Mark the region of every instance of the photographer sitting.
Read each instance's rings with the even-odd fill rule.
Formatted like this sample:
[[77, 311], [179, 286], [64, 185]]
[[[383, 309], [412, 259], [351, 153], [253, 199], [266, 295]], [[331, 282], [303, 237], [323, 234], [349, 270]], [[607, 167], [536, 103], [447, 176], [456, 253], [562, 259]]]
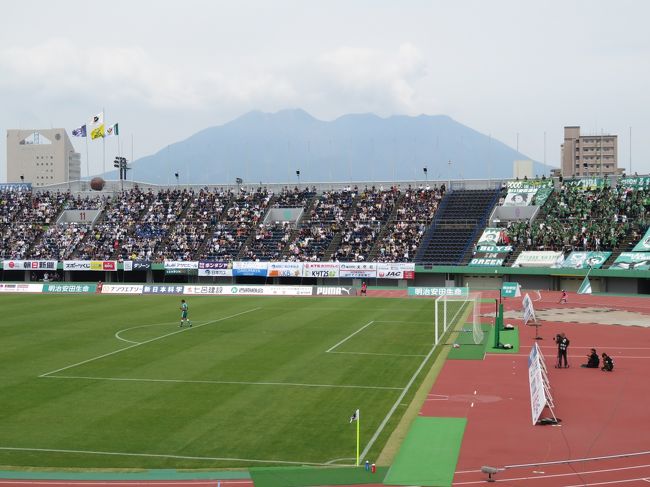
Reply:
[[588, 356], [587, 354], [588, 360], [587, 364], [582, 364], [581, 367], [588, 368], [598, 368], [600, 363], [600, 360], [598, 355], [596, 351], [597, 350], [593, 348], [592, 347], [591, 352]]
[[613, 359], [605, 353], [602, 353], [603, 368], [602, 366], [601, 369], [603, 371], [609, 371], [609, 372], [613, 371], [614, 365]]

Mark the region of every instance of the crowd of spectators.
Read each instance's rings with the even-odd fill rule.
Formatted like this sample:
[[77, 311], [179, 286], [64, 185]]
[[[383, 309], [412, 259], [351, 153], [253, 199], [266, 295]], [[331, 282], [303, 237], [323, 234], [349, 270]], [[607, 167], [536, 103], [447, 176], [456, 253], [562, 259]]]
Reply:
[[334, 237], [343, 227], [345, 219], [353, 204], [357, 189], [348, 188], [344, 190], [328, 191], [323, 192], [315, 201], [313, 207], [307, 210], [307, 214], [302, 223], [294, 240], [290, 243], [286, 259], [294, 261], [317, 261], [322, 259]]
[[0, 196], [0, 238], [2, 246], [0, 250], [3, 259], [23, 259], [30, 254], [31, 249], [41, 236], [44, 230], [55, 222], [68, 196], [66, 193], [54, 193], [50, 192], [36, 193], [29, 191], [1, 191]]
[[412, 261], [423, 237], [434, 216], [444, 194], [444, 189], [425, 187], [416, 188], [408, 187], [396, 211], [396, 215], [389, 225], [379, 244], [374, 260], [384, 262], [407, 262]]
[[301, 191], [297, 186], [292, 189], [285, 187], [277, 196], [273, 206], [279, 208], [306, 208], [311, 200], [316, 194], [316, 187], [302, 189]]
[[369, 255], [383, 227], [387, 222], [393, 211], [400, 195], [400, 190], [396, 186], [387, 190], [378, 189], [373, 186], [371, 189], [366, 189], [359, 194], [351, 216], [346, 222], [342, 232], [340, 245], [332, 256], [332, 260], [347, 261], [363, 261], [368, 260]]
[[242, 189], [231, 201], [230, 205], [224, 211], [222, 221], [215, 226], [211, 239], [202, 254], [202, 258], [218, 260], [222, 259], [227, 260], [236, 258], [240, 251], [243, 244], [262, 219], [273, 195], [263, 187], [250, 192]]
[[272, 224], [260, 224], [256, 230], [253, 238], [243, 251], [242, 256], [242, 260], [260, 261], [281, 260], [282, 255], [290, 236], [292, 228], [290, 222], [276, 222]]
[[560, 190], [552, 193], [543, 208], [545, 216], [532, 222], [510, 222], [507, 227], [507, 234], [514, 245], [522, 244], [526, 250], [550, 250], [567, 252], [572, 250], [591, 251], [610, 251], [616, 249], [627, 235], [637, 235], [648, 227], [649, 220], [646, 204], [650, 196], [649, 191], [630, 188], [611, 188], [607, 186], [601, 188], [589, 189], [563, 184]]

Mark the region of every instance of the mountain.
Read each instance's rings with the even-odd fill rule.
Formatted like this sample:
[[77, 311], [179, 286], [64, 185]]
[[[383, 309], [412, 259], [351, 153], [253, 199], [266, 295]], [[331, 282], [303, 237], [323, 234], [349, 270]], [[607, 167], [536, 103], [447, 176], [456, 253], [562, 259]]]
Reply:
[[[175, 172], [181, 183], [204, 184], [234, 183], [237, 177], [252, 183], [288, 182], [292, 184], [299, 182], [296, 171], [300, 171], [300, 182], [389, 181], [424, 179], [436, 180], [457, 179], [503, 178], [512, 177], [513, 160], [529, 158], [504, 144], [442, 115], [396, 116], [381, 118], [372, 114], [356, 114], [346, 115], [330, 122], [318, 120], [302, 109], [280, 111], [272, 114], [253, 111], [223, 125], [205, 129], [184, 140], [170, 145], [157, 153], [134, 161], [129, 179], [161, 184], [176, 183]], [[535, 173], [546, 172], [541, 164], [535, 162]], [[104, 175], [108, 179], [118, 179], [117, 173], [113, 171]]]

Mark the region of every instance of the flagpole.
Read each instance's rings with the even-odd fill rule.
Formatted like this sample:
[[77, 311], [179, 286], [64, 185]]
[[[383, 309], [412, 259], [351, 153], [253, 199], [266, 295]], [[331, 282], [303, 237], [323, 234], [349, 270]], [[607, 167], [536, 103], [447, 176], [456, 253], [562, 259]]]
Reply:
[[89, 156], [88, 136], [87, 130], [85, 139], [86, 145], [86, 152], [87, 158], [86, 162], [87, 170], [87, 177], [90, 176]]
[[356, 449], [356, 466], [359, 466], [359, 460], [360, 453], [359, 455], [360, 447], [360, 410], [358, 410], [357, 419], [356, 424], [357, 422], [357, 428]]
[[[104, 174], [106, 173], [106, 169], [105, 150], [105, 133], [102, 137], [103, 151], [103, 172]], [[106, 118], [105, 109], [103, 106], [102, 110], [102, 114], [104, 119], [102, 122], [105, 123]]]

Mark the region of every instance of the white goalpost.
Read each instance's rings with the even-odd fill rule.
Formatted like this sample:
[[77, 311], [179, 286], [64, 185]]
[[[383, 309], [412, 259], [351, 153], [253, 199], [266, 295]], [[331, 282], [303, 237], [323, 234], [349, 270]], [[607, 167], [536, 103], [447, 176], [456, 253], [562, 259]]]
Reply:
[[484, 339], [484, 333], [481, 326], [480, 319], [480, 293], [469, 293], [465, 295], [447, 295], [439, 296], [435, 301], [435, 321], [434, 344], [438, 344], [441, 339], [451, 326], [454, 326], [466, 313], [468, 309], [471, 309], [471, 317], [473, 341], [476, 345], [482, 343]]

